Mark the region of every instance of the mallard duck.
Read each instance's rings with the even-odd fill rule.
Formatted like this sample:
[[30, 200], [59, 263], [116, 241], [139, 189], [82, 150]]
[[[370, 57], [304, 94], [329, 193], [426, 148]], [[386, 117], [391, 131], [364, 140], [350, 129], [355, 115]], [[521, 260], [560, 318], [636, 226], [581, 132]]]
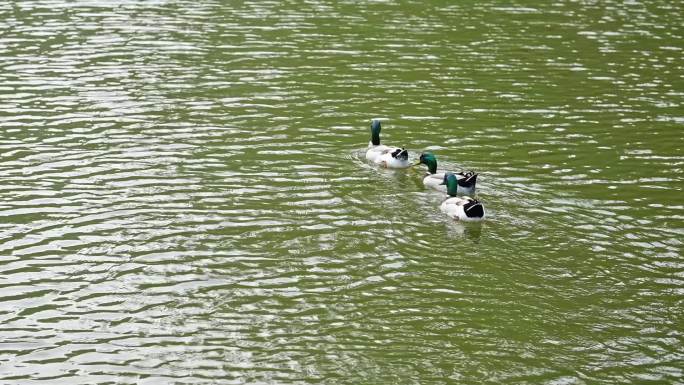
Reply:
[[379, 120], [373, 119], [371, 125], [371, 138], [366, 155], [366, 159], [376, 164], [386, 168], [406, 168], [410, 167], [408, 152], [406, 149], [402, 148], [388, 146], [380, 144], [380, 138], [381, 124]]
[[[431, 153], [427, 152], [421, 154], [418, 164], [425, 164], [428, 168], [428, 174], [423, 178], [423, 183], [426, 187], [430, 187], [441, 191], [446, 192], [446, 172], [437, 172], [437, 163], [436, 156]], [[458, 183], [458, 193], [464, 195], [474, 195], [477, 178], [478, 174], [471, 171], [454, 174]]]
[[448, 197], [441, 203], [440, 208], [446, 215], [457, 220], [468, 221], [479, 221], [485, 218], [485, 214], [484, 206], [479, 201], [466, 196], [462, 197], [456, 197], [458, 186], [458, 181], [456, 177], [453, 173], [448, 172], [446, 175], [446, 182]]

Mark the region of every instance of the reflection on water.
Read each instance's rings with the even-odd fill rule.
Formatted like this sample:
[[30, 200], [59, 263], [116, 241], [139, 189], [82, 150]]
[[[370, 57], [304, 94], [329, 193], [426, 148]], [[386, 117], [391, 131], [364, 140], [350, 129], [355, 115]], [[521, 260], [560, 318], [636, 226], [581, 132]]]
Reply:
[[[5, 384], [50, 383], [442, 383], [523, 382], [528, 383], [675, 382], [681, 379], [682, 228], [682, 93], [677, 88], [681, 75], [681, 5], [653, 3], [562, 3], [532, 6], [294, 2], [70, 2], [33, 0], [0, 4], [0, 256], [0, 377]], [[479, 224], [453, 222], [438, 211], [443, 195], [422, 188], [423, 167], [397, 171], [375, 169], [360, 156], [369, 140], [368, 124], [376, 116], [386, 117], [382, 140], [409, 148], [414, 156], [427, 149], [437, 154], [443, 169], [472, 169], [480, 173], [477, 196], [486, 204], [488, 219]]]

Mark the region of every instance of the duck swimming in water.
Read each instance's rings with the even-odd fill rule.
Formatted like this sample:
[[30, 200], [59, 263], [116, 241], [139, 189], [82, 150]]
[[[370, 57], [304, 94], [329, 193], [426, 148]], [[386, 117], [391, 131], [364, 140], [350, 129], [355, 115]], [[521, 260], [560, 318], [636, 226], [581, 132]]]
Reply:
[[459, 187], [457, 178], [453, 173], [449, 172], [445, 175], [448, 197], [442, 202], [439, 209], [448, 216], [457, 220], [466, 221], [479, 221], [485, 218], [485, 214], [484, 206], [479, 201], [466, 196], [462, 197], [457, 197], [457, 191]]
[[410, 167], [408, 152], [406, 149], [384, 145], [380, 144], [380, 138], [381, 124], [379, 120], [373, 119], [371, 125], [371, 138], [366, 155], [366, 159], [377, 165], [387, 168], [406, 168]]
[[[436, 156], [431, 153], [427, 152], [421, 154], [418, 164], [425, 164], [428, 168], [428, 173], [423, 180], [423, 184], [427, 187], [433, 188], [443, 192], [447, 192], [446, 174], [449, 172], [437, 172], [437, 163]], [[464, 195], [474, 195], [477, 178], [478, 174], [471, 171], [454, 174], [457, 179], [458, 187], [458, 193]]]

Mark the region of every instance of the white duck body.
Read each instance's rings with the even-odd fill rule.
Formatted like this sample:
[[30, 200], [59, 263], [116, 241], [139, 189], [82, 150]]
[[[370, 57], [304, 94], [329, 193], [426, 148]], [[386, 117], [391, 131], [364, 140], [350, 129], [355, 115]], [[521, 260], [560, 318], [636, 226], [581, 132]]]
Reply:
[[387, 168], [393, 168], [398, 169], [403, 168], [407, 168], [411, 166], [408, 156], [408, 151], [404, 149], [398, 148], [394, 148], [389, 151], [385, 152], [374, 160], [374, 164]]
[[366, 159], [377, 165], [387, 168], [407, 168], [411, 166], [408, 157], [408, 151], [402, 148], [394, 147], [380, 144], [380, 134], [381, 126], [379, 120], [373, 120], [371, 126], [371, 132], [372, 136], [366, 154]]
[[440, 206], [440, 210], [453, 219], [464, 221], [479, 221], [485, 218], [485, 213], [484, 206], [477, 201], [469, 197], [451, 197], [443, 201]]
[[440, 173], [430, 174], [428, 173], [423, 180], [423, 184], [427, 187], [429, 187], [437, 190], [446, 193], [446, 185], [443, 183], [444, 179], [445, 173]]
[[384, 145], [380, 145], [374, 146], [371, 141], [370, 143], [369, 141], [368, 151], [367, 149], [366, 155], [366, 159], [372, 162], [373, 162], [381, 156], [386, 153], [392, 150], [394, 150], [394, 148]]

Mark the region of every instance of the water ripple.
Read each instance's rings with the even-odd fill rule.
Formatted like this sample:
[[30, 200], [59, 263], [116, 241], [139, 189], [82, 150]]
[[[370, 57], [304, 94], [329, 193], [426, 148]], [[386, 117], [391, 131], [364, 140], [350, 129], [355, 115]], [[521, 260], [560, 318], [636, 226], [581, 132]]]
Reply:
[[[681, 92], [677, 92], [681, 6], [655, 3], [562, 3], [533, 7], [496, 5], [291, 2], [171, 2], [31, 0], [0, 5], [0, 179], [0, 324], [0, 377], [3, 383], [363, 383], [524, 382], [528, 383], [675, 382], [682, 378], [681, 336], [677, 323], [683, 290], [682, 227]], [[363, 159], [370, 117], [383, 116], [383, 141], [408, 147], [413, 158], [426, 149], [438, 155], [440, 168], [479, 171], [477, 196], [487, 205], [488, 220], [481, 224], [454, 223], [437, 210], [443, 196], [422, 187], [423, 166], [404, 171], [378, 170]]]

